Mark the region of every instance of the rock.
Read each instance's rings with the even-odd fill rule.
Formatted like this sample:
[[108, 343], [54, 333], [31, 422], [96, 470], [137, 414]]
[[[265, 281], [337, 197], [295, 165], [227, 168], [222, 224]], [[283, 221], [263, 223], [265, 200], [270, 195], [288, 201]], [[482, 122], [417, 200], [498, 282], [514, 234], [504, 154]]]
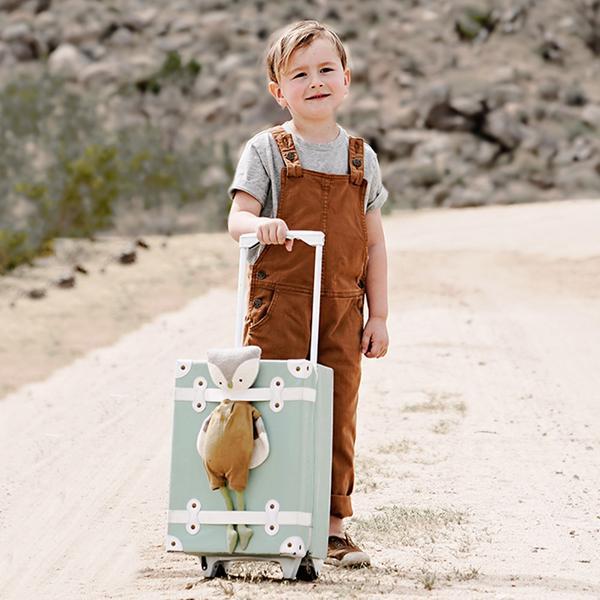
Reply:
[[474, 96], [463, 96], [452, 98], [449, 104], [454, 110], [469, 118], [474, 118], [481, 114], [485, 107], [484, 103], [485, 99], [479, 95]]
[[600, 105], [592, 104], [588, 104], [581, 112], [580, 116], [583, 122], [596, 129], [600, 131]]
[[136, 34], [130, 29], [126, 27], [118, 27], [116, 31], [112, 34], [110, 38], [110, 42], [111, 46], [118, 47], [131, 47], [135, 45], [136, 41]]
[[565, 51], [563, 45], [554, 37], [549, 32], [545, 32], [544, 38], [537, 48], [537, 51], [544, 61], [561, 65], [564, 63], [565, 57]]
[[409, 158], [412, 154], [416, 146], [417, 146], [429, 137], [424, 132], [414, 131], [394, 130], [381, 137], [379, 152], [389, 160], [394, 160], [404, 158]]
[[584, 91], [578, 83], [573, 83], [562, 92], [561, 97], [562, 101], [568, 106], [574, 106], [578, 107], [586, 105], [588, 101], [586, 95]]
[[547, 162], [540, 157], [529, 152], [519, 151], [511, 167], [514, 174], [514, 179], [525, 180], [542, 189], [547, 189], [553, 187], [554, 181], [552, 170], [548, 168]]
[[476, 207], [485, 205], [487, 198], [478, 191], [469, 189], [461, 186], [461, 187], [454, 188], [443, 202], [443, 206], [450, 208], [459, 208]]
[[369, 62], [363, 57], [352, 57], [350, 66], [351, 70], [351, 85], [358, 84], [363, 84], [367, 82], [369, 78]]
[[80, 73], [89, 62], [82, 53], [74, 46], [70, 44], [61, 44], [50, 56], [48, 62], [49, 69], [52, 74], [61, 76], [72, 79], [77, 79]]
[[134, 248], [130, 248], [123, 251], [118, 255], [117, 259], [120, 264], [133, 264], [137, 259], [137, 254]]
[[55, 282], [56, 287], [63, 289], [69, 289], [74, 288], [76, 283], [76, 279], [74, 275], [70, 274], [64, 274], [58, 278]]
[[159, 14], [159, 9], [156, 7], [148, 7], [136, 11], [124, 17], [122, 22], [124, 26], [135, 30], [140, 31], [148, 27], [155, 22], [156, 19]]
[[574, 140], [574, 143], [568, 145], [562, 148], [553, 159], [553, 164], [560, 167], [567, 166], [572, 163], [579, 162], [583, 162], [589, 160], [597, 154], [598, 150], [589, 140], [584, 137], [579, 137]]
[[450, 102], [451, 91], [448, 83], [444, 81], [436, 81], [421, 88], [416, 95], [416, 101], [419, 108], [421, 119], [424, 120], [431, 110], [433, 106]]
[[497, 190], [494, 195], [494, 202], [500, 204], [513, 204], [534, 202], [541, 199], [540, 191], [535, 189], [534, 187], [526, 182], [512, 180], [501, 190]]
[[5, 11], [12, 11], [16, 9], [28, 0], [0, 0], [0, 10]]
[[42, 299], [42, 298], [46, 297], [47, 293], [46, 289], [42, 288], [34, 288], [29, 290], [28, 290], [26, 294], [29, 298], [34, 299]]
[[596, 196], [600, 185], [600, 177], [597, 172], [593, 161], [583, 163], [573, 163], [564, 166], [556, 170], [555, 181], [556, 186], [562, 191], [571, 195], [588, 196]]
[[498, 146], [490, 142], [472, 137], [471, 139], [465, 140], [460, 146], [459, 151], [461, 158], [468, 162], [481, 167], [491, 167], [498, 155]]
[[384, 130], [391, 130], [399, 128], [404, 129], [410, 129], [416, 126], [419, 116], [418, 110], [413, 106], [399, 106], [392, 104], [391, 106], [382, 108], [381, 121], [381, 125]]
[[239, 112], [240, 111], [253, 106], [257, 103], [259, 93], [257, 85], [252, 81], [245, 80], [240, 83], [233, 96], [233, 103]]
[[394, 161], [394, 162], [381, 165], [382, 178], [386, 183], [387, 190], [396, 190], [401, 193], [404, 193], [405, 188], [410, 185], [409, 173], [411, 169], [410, 164], [406, 161]]
[[74, 270], [79, 273], [87, 275], [89, 274], [88, 270], [80, 264], [76, 264], [74, 267]]
[[430, 188], [424, 196], [420, 207], [438, 207], [443, 206], [446, 200], [450, 195], [452, 190], [451, 186], [445, 183], [440, 183]]
[[186, 31], [198, 31], [200, 24], [200, 15], [196, 12], [190, 12], [179, 15], [171, 22], [169, 32], [178, 33]]
[[230, 104], [226, 98], [220, 97], [216, 99], [202, 104], [195, 107], [194, 112], [197, 118], [202, 120], [199, 122], [210, 123], [216, 123], [225, 113], [229, 113]]
[[8, 45], [0, 41], [0, 66], [4, 63], [8, 63], [10, 60], [14, 61], [15, 59], [12, 54]]
[[9, 43], [21, 41], [29, 43], [33, 37], [31, 26], [25, 22], [16, 22], [7, 25], [2, 31], [2, 40]]
[[539, 98], [546, 101], [558, 101], [560, 94], [560, 83], [557, 79], [553, 78], [546, 78], [541, 81], [538, 87], [537, 93]]
[[492, 86], [486, 93], [486, 101], [488, 106], [492, 109], [500, 108], [506, 104], [509, 103], [523, 102], [525, 98], [525, 91], [522, 85], [511, 84], [510, 84]]
[[118, 82], [120, 78], [120, 66], [117, 62], [106, 61], [108, 62], [92, 63], [82, 67], [78, 75], [78, 80], [82, 83], [91, 87], [100, 86], [104, 86]]
[[490, 112], [483, 128], [483, 132], [502, 147], [508, 150], [516, 148], [521, 142], [524, 136], [522, 127], [517, 119], [510, 115], [508, 111], [503, 109]]
[[8, 24], [2, 32], [2, 39], [7, 45], [12, 55], [19, 61], [28, 61], [38, 59], [41, 53], [42, 48], [40, 43], [35, 36], [29, 23], [22, 21]]
[[27, 61], [31, 61], [39, 58], [40, 53], [38, 47], [33, 43], [26, 43], [21, 41], [17, 41], [10, 44], [10, 50], [12, 54], [17, 60], [22, 62]]
[[375, 128], [379, 127], [381, 110], [379, 100], [371, 96], [364, 96], [353, 103], [352, 104], [349, 109], [351, 121], [354, 124], [360, 124], [362, 128]]
[[219, 97], [221, 94], [221, 80], [218, 78], [213, 76], [201, 74], [201, 76], [197, 78], [194, 84], [194, 97], [200, 100], [205, 100], [211, 98]]
[[479, 6], [468, 6], [460, 9], [455, 18], [454, 25], [455, 31], [461, 41], [477, 42], [481, 42], [485, 40], [495, 28], [498, 21], [498, 15], [492, 10], [486, 6], [481, 5]]
[[430, 187], [438, 183], [442, 180], [443, 175], [433, 162], [428, 164], [412, 165], [409, 174], [410, 181], [413, 186], [420, 187]]
[[469, 116], [462, 113], [456, 109], [448, 102], [444, 101], [433, 105], [425, 116], [424, 121], [424, 126], [430, 129], [434, 129], [442, 131], [471, 131], [473, 128], [473, 121]]

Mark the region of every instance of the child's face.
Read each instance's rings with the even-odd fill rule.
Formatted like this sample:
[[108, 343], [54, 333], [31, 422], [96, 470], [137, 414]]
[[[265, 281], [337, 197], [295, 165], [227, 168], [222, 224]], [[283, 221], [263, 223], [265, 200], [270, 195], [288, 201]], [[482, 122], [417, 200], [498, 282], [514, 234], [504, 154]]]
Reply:
[[335, 118], [335, 112], [348, 94], [350, 79], [350, 70], [342, 68], [341, 60], [333, 44], [329, 39], [320, 37], [314, 40], [309, 46], [295, 50], [291, 56], [286, 72], [280, 74], [280, 83], [269, 82], [269, 90], [281, 107], [288, 108], [293, 118], [298, 118], [309, 121], [322, 121]]

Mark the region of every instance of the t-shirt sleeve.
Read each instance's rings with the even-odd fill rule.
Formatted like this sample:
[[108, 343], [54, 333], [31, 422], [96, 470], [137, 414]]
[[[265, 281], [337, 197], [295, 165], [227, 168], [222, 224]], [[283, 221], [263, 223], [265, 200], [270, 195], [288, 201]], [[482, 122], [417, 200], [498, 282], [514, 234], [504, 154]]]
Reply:
[[253, 141], [249, 139], [241, 155], [231, 184], [228, 189], [229, 196], [232, 200], [236, 190], [242, 190], [250, 194], [264, 206], [269, 190], [270, 184], [270, 180], [259, 153]]
[[377, 156], [373, 150], [369, 147], [367, 151], [369, 155], [368, 158], [372, 165], [372, 175], [370, 179], [366, 209], [366, 212], [381, 208], [388, 198], [388, 191], [383, 185], [380, 167], [378, 161]]

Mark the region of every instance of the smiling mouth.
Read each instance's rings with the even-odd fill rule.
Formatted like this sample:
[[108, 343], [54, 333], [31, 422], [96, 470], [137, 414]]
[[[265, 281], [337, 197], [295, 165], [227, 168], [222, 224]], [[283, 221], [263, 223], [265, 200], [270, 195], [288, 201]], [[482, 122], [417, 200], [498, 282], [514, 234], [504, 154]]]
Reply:
[[331, 94], [320, 94], [322, 95], [318, 95], [307, 98], [307, 100], [315, 99], [319, 99], [328, 97]]

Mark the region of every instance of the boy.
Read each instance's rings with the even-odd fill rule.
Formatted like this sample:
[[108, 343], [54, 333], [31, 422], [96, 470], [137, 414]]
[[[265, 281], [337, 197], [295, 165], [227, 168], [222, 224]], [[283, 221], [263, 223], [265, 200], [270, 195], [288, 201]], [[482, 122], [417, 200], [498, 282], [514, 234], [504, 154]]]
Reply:
[[[266, 59], [270, 81], [267, 89], [283, 109], [288, 108], [292, 118], [281, 126], [258, 133], [246, 144], [229, 191], [233, 201], [227, 227], [236, 242], [242, 233], [255, 232], [262, 245], [249, 258], [252, 267], [248, 310], [243, 343], [261, 346], [263, 359], [308, 358], [309, 346], [314, 248], [285, 239], [288, 229], [325, 231], [318, 362], [334, 369], [334, 404], [332, 478], [328, 563], [344, 566], [370, 565], [369, 557], [344, 532], [342, 519], [352, 515], [351, 495], [354, 482], [354, 449], [361, 353], [370, 358], [384, 357], [388, 349], [387, 316], [387, 260], [380, 210], [387, 197], [374, 151], [360, 138], [350, 137], [336, 122], [336, 112], [348, 93], [350, 78], [346, 53], [336, 33], [315, 21], [302, 21], [287, 28], [271, 43]], [[363, 329], [363, 304], [366, 291], [370, 317]]]

